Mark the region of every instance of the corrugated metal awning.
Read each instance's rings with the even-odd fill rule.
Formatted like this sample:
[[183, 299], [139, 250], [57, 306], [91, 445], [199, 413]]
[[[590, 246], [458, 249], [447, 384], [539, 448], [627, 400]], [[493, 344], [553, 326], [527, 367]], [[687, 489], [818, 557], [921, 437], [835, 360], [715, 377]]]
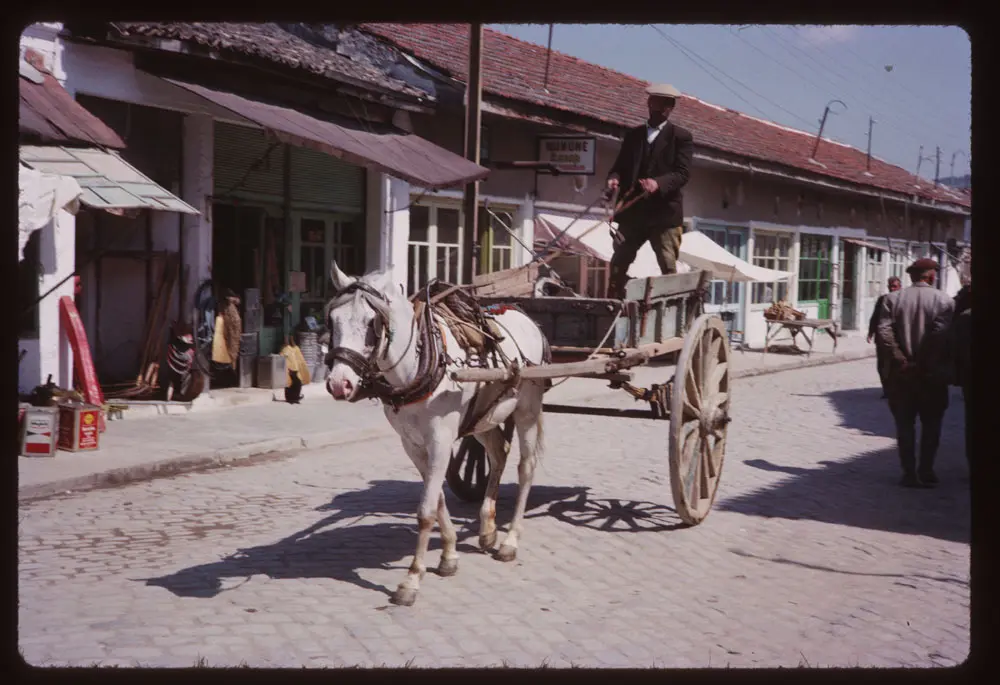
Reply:
[[91, 207], [101, 209], [149, 209], [194, 214], [200, 214], [197, 210], [154, 182], [125, 161], [116, 153], [93, 148], [69, 148], [54, 146], [20, 146], [20, 159], [26, 165], [41, 172], [73, 177], [82, 188], [81, 203]]
[[49, 74], [44, 73], [22, 59], [20, 69], [19, 87], [20, 95], [19, 118], [19, 133], [36, 142], [69, 143], [92, 145], [118, 149], [126, 147], [124, 141], [106, 124], [82, 106]]
[[841, 238], [842, 241], [853, 244], [858, 246], [880, 251], [889, 251], [888, 247], [882, 246], [862, 240], [853, 238]]
[[248, 99], [238, 95], [172, 79], [164, 79], [258, 124], [271, 132], [281, 141], [289, 144], [321, 151], [353, 164], [384, 173], [424, 188], [437, 189], [457, 186], [486, 178], [489, 170], [416, 135], [390, 130], [377, 131], [374, 124], [365, 125], [333, 122], [289, 108]]

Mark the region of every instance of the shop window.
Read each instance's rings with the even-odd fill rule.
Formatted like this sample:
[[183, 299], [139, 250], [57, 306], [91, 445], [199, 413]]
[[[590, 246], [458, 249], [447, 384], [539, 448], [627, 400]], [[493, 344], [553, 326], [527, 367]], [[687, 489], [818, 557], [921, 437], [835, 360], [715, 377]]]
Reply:
[[461, 283], [462, 224], [460, 211], [457, 207], [429, 205], [412, 205], [410, 209], [410, 227], [408, 247], [408, 292], [412, 293], [432, 279], [455, 283]]
[[478, 230], [481, 249], [479, 262], [477, 268], [479, 274], [491, 273], [511, 268], [513, 255], [513, 242], [509, 229], [513, 230], [513, 212], [500, 210], [490, 209], [484, 207], [479, 210]]
[[[754, 236], [754, 245], [752, 263], [765, 268], [782, 271], [790, 271], [790, 259], [792, 239], [790, 235], [779, 233], [769, 233], [757, 231]], [[788, 284], [786, 280], [772, 283], [755, 283], [752, 287], [752, 304], [770, 303], [782, 300], [788, 301]]]
[[866, 291], [865, 296], [868, 298], [876, 298], [882, 294], [886, 286], [883, 280], [884, 274], [885, 252], [865, 247], [867, 254], [865, 265], [865, 275]]

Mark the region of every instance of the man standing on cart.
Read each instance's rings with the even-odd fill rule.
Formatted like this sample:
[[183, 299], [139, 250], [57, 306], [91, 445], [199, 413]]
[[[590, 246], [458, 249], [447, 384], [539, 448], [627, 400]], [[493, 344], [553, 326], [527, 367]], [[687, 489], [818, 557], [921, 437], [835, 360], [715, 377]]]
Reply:
[[610, 265], [610, 276], [607, 297], [615, 299], [623, 299], [628, 270], [641, 246], [649, 240], [663, 274], [675, 273], [683, 229], [682, 187], [687, 183], [693, 151], [693, 137], [689, 130], [668, 122], [680, 93], [668, 84], [650, 86], [647, 90], [649, 118], [647, 122], [627, 132], [607, 180], [607, 191], [609, 196], [617, 190], [621, 191], [615, 218], [619, 225], [615, 240], [615, 250]]

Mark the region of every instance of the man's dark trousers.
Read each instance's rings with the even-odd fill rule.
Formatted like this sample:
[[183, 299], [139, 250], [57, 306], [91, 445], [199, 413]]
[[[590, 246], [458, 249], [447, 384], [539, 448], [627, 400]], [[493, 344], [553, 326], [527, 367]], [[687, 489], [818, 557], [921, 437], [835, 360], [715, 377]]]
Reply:
[[[939, 445], [943, 418], [949, 402], [949, 385], [914, 376], [902, 377], [895, 373], [891, 373], [888, 382], [888, 399], [890, 408], [895, 420], [900, 463], [905, 474], [931, 473]], [[916, 421], [919, 417], [921, 427], [919, 468], [917, 462], [916, 437]]]

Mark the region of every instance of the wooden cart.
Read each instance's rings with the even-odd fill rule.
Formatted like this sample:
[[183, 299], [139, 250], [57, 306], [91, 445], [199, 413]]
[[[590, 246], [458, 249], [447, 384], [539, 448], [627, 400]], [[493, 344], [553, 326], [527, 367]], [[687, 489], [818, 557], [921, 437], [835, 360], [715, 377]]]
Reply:
[[[672, 494], [678, 516], [689, 525], [701, 523], [713, 504], [722, 470], [729, 419], [729, 344], [724, 322], [715, 315], [703, 314], [703, 295], [710, 277], [708, 272], [698, 271], [628, 281], [624, 300], [569, 297], [480, 298], [483, 306], [514, 303], [538, 323], [553, 348], [552, 364], [511, 369], [461, 369], [450, 374], [456, 382], [481, 382], [503, 380], [516, 373], [525, 379], [578, 377], [602, 380], [649, 404], [649, 409], [626, 409], [544, 404], [544, 412], [668, 420], [670, 424], [668, 453]], [[490, 468], [483, 446], [471, 435], [459, 441], [451, 459], [447, 477], [450, 488], [463, 501], [482, 501]], [[633, 386], [631, 368], [645, 364], [652, 359], [664, 361], [664, 382], [645, 388]], [[513, 421], [503, 426], [508, 450], [513, 433]]]

